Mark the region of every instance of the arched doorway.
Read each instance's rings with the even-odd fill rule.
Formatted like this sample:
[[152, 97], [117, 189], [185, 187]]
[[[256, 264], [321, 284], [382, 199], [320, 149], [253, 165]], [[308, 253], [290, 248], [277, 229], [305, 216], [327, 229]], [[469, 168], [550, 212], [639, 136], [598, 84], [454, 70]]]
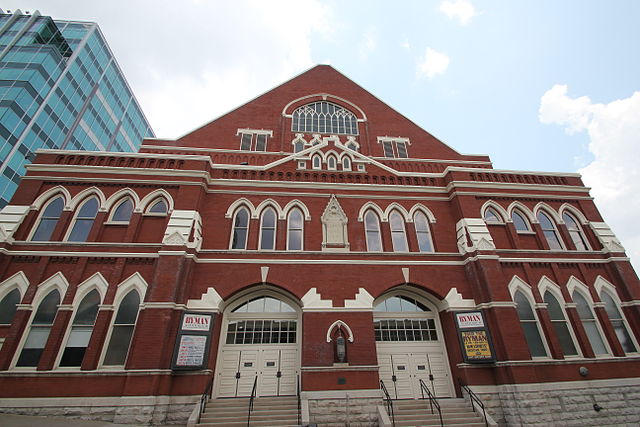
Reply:
[[244, 296], [231, 303], [224, 312], [216, 374], [216, 397], [235, 397], [250, 396], [255, 381], [257, 396], [272, 396], [295, 395], [299, 365], [299, 350], [301, 323], [300, 310], [295, 302], [278, 293], [269, 290]]
[[437, 309], [428, 299], [406, 291], [396, 291], [384, 295], [374, 303], [374, 326], [380, 379], [383, 380], [391, 396], [398, 399], [413, 399], [421, 397], [420, 379], [438, 397], [453, 397], [453, 389], [447, 355]]

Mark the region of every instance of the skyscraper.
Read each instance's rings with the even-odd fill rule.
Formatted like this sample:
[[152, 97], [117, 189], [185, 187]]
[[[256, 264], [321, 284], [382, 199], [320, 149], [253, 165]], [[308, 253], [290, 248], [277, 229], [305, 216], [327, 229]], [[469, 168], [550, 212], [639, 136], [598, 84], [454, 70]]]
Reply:
[[122, 72], [96, 23], [54, 20], [37, 12], [23, 14], [19, 9], [13, 12], [0, 10], [0, 207], [5, 206], [15, 190], [27, 164], [32, 160], [37, 149], [63, 149], [97, 151], [137, 151], [144, 137], [155, 136]]

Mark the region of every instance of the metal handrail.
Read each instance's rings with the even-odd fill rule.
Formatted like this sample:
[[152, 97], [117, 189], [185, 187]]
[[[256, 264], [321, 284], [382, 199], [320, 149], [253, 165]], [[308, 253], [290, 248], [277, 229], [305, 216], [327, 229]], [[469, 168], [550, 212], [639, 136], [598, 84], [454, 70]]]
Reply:
[[437, 399], [428, 388], [422, 379], [419, 379], [421, 389], [422, 399], [425, 399], [425, 391], [429, 400], [431, 412], [433, 415], [433, 407], [435, 406], [439, 414], [440, 426], [444, 426], [443, 422], [442, 413], [440, 405], [437, 400]]
[[253, 386], [249, 402], [248, 408], [247, 423], [247, 427], [251, 426], [250, 425], [250, 421], [251, 413], [253, 409], [253, 405], [255, 397], [256, 397], [257, 383], [258, 376], [256, 375]]
[[384, 400], [387, 407], [387, 412], [391, 418], [392, 423], [393, 427], [395, 427], [395, 421], [393, 404], [393, 400], [390, 396], [383, 381], [381, 379], [380, 381], [380, 385], [381, 389], [383, 392], [384, 396]]
[[458, 381], [462, 391], [466, 391], [470, 399], [471, 405], [475, 413], [476, 410], [473, 404], [474, 400], [481, 408], [483, 413], [483, 417], [485, 422], [485, 426], [487, 427], [489, 426], [485, 407], [483, 403], [479, 397], [459, 378]]
[[301, 425], [301, 391], [300, 380], [300, 376], [298, 373], [297, 378], [297, 389], [298, 409], [298, 425]]
[[213, 377], [212, 377], [200, 398], [200, 409], [198, 414], [197, 423], [199, 423], [201, 418], [201, 415], [205, 412], [206, 406], [207, 401], [212, 398], [213, 381]]

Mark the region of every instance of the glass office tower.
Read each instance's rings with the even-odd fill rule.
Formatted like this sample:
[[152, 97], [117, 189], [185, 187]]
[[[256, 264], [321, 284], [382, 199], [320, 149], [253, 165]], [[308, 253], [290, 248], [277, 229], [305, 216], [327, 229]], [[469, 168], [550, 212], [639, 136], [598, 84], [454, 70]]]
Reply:
[[11, 13], [0, 10], [0, 208], [4, 207], [14, 192], [27, 164], [33, 160], [35, 150], [42, 148], [99, 151], [137, 151], [144, 137], [154, 137], [153, 132], [124, 77], [97, 24], [87, 22], [57, 21], [38, 13], [24, 14], [19, 10]]

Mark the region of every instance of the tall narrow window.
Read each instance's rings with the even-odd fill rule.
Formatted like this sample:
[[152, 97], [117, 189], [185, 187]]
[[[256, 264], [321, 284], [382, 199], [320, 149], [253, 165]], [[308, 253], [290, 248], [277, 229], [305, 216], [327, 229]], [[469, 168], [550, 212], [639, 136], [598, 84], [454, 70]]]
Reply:
[[81, 366], [84, 355], [89, 344], [94, 325], [98, 312], [98, 307], [100, 303], [100, 296], [97, 290], [94, 289], [85, 296], [80, 303], [73, 320], [70, 333], [60, 362], [60, 366], [65, 367], [77, 367]]
[[563, 249], [563, 246], [560, 240], [556, 226], [554, 222], [543, 212], [539, 212], [537, 216], [539, 222], [546, 240], [551, 250], [558, 249]]
[[637, 348], [632, 339], [624, 318], [623, 317], [614, 299], [605, 291], [601, 295], [601, 300], [605, 305], [605, 309], [619, 341], [625, 353], [637, 352]]
[[245, 150], [247, 151], [251, 150], [252, 136], [254, 136], [250, 133], [242, 133], [241, 136], [241, 141], [240, 150]]
[[67, 240], [74, 242], [82, 242], [86, 241], [95, 219], [98, 209], [98, 201], [94, 196], [84, 203], [80, 209], [74, 221], [72, 230]]
[[569, 232], [571, 238], [577, 250], [585, 251], [590, 249], [588, 248], [587, 241], [581, 228], [577, 220], [572, 216], [565, 212], [562, 217], [566, 225]]
[[327, 169], [330, 170], [336, 170], [337, 168], [337, 163], [336, 159], [333, 155], [329, 155], [327, 159]]
[[33, 241], [46, 241], [50, 240], [52, 234], [58, 222], [64, 207], [64, 200], [62, 197], [58, 197], [47, 205], [40, 219], [37, 227], [31, 239]]
[[562, 351], [565, 356], [577, 356], [578, 353], [569, 329], [564, 313], [558, 301], [551, 292], [547, 291], [544, 295], [544, 301], [547, 305], [547, 310], [557, 338], [560, 343]]
[[408, 252], [408, 245], [407, 243], [405, 226], [403, 218], [400, 213], [394, 210], [391, 213], [389, 217], [390, 228], [392, 237], [393, 249], [396, 252]]
[[349, 157], [345, 156], [342, 160], [342, 169], [346, 171], [351, 171], [352, 169], [351, 165], [351, 161]]
[[303, 151], [304, 147], [303, 141], [299, 140], [296, 140], [294, 144], [294, 152], [297, 153], [301, 151]]
[[596, 320], [587, 300], [579, 292], [574, 291], [572, 297], [577, 306], [577, 311], [592, 348], [596, 355], [604, 355], [609, 354], [605, 345]]
[[147, 212], [153, 214], [166, 214], [168, 210], [167, 203], [164, 199], [161, 198], [151, 205]]
[[392, 141], [383, 141], [382, 143], [384, 154], [385, 157], [392, 158], [394, 157], [393, 146]]
[[118, 204], [113, 213], [110, 221], [117, 222], [129, 222], [133, 212], [133, 201], [128, 198]]
[[104, 360], [103, 365], [124, 365], [127, 357], [137, 318], [140, 302], [140, 298], [137, 291], [131, 290], [125, 297], [120, 304], [116, 317], [113, 324], [111, 336], [107, 348]]
[[14, 315], [17, 309], [17, 305], [20, 301], [21, 297], [19, 289], [15, 288], [4, 297], [0, 302], [0, 324], [11, 324]]
[[502, 220], [500, 215], [492, 208], [486, 208], [484, 216], [484, 220], [489, 223], [502, 223]]
[[260, 235], [260, 249], [265, 250], [271, 250], [275, 249], [276, 225], [277, 218], [274, 209], [269, 207], [270, 208], [266, 208], [262, 214], [261, 220]]
[[231, 249], [246, 249], [248, 232], [249, 224], [249, 214], [247, 209], [243, 207], [236, 211], [233, 226], [233, 233]]
[[367, 211], [364, 218], [367, 249], [369, 251], [383, 251], [381, 238], [379, 221], [377, 215], [372, 211]]
[[406, 145], [406, 143], [402, 141], [396, 141], [396, 147], [398, 155], [397, 157], [400, 158], [407, 158], [408, 156]]
[[266, 151], [267, 141], [267, 135], [265, 134], [257, 134], [256, 137], [256, 147], [255, 151]]
[[312, 168], [315, 169], [321, 169], [321, 158], [319, 155], [315, 155], [312, 160]]
[[295, 208], [290, 211], [288, 219], [287, 242], [287, 250], [303, 250], [303, 215], [299, 209]]
[[544, 346], [539, 327], [538, 321], [529, 301], [521, 291], [515, 291], [514, 300], [517, 306], [517, 313], [532, 357], [544, 357], [548, 355]]
[[517, 232], [519, 232], [530, 231], [530, 227], [528, 222], [522, 214], [517, 211], [514, 210], [512, 213], [512, 220], [515, 228]]
[[433, 252], [433, 248], [430, 230], [429, 225], [427, 218], [425, 214], [421, 212], [417, 212], [414, 217], [414, 224], [420, 252]]
[[43, 351], [56, 315], [58, 306], [60, 303], [60, 293], [56, 290], [52, 290], [41, 302], [35, 314], [28, 334], [24, 345], [17, 362], [17, 367], [35, 367], [37, 366]]

